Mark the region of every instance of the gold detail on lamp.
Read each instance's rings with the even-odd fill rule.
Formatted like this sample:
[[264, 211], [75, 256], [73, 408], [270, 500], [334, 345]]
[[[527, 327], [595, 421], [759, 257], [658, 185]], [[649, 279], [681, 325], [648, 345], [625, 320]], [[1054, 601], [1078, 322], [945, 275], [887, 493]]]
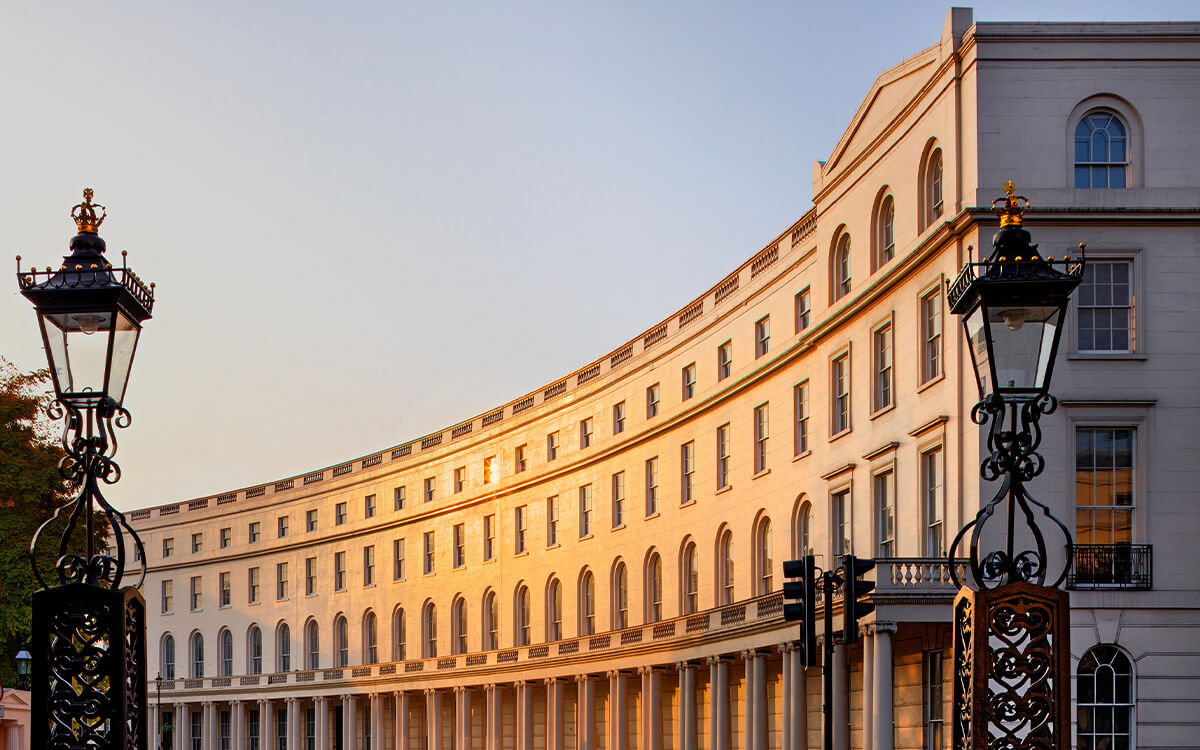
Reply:
[[[72, 208], [71, 215], [77, 226], [77, 230], [79, 234], [87, 233], [95, 235], [106, 216], [106, 208], [101, 205], [92, 203], [93, 192], [92, 188], [86, 188], [83, 193], [83, 202]], [[98, 216], [96, 209], [101, 210]]]
[[1004, 184], [1005, 196], [993, 200], [991, 209], [1000, 219], [1000, 227], [1015, 226], [1021, 226], [1023, 214], [1030, 208], [1030, 201], [1024, 196], [1016, 195], [1014, 183], [1010, 180]]

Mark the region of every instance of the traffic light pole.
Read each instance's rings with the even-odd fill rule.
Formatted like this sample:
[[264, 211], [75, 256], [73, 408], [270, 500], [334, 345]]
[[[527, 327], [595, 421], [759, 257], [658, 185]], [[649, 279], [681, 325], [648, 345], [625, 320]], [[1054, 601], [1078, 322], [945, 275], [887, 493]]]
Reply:
[[823, 678], [823, 750], [833, 750], [833, 674], [832, 665], [834, 649], [834, 632], [832, 612], [833, 602], [833, 593], [840, 580], [834, 571], [826, 571], [822, 573], [824, 636], [822, 668]]

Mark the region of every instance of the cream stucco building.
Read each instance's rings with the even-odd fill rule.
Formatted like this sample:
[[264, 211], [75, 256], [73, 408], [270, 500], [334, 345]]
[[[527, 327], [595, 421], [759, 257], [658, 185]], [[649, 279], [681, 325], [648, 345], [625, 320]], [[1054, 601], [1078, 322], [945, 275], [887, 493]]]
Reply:
[[615, 350], [538, 390], [428, 436], [295, 477], [131, 513], [147, 550], [150, 671], [164, 678], [153, 722], [177, 748], [547, 748], [712, 750], [820, 747], [821, 673], [793, 646], [799, 631], [781, 618], [781, 562], [811, 549], [825, 567], [846, 551], [879, 559], [875, 603], [859, 644], [835, 649], [833, 705], [837, 750], [949, 747], [950, 584], [944, 559], [947, 541], [995, 490], [979, 478], [980, 428], [968, 419], [977, 395], [958, 325], [945, 308], [945, 287], [968, 257], [986, 255], [997, 223], [986, 207], [1010, 178], [1034, 204], [1025, 221], [1045, 255], [1060, 256], [1087, 241], [1089, 271], [1074, 300], [1053, 388], [1063, 405], [1045, 421], [1047, 470], [1031, 489], [1071, 526], [1080, 548], [1071, 579], [1078, 747], [1200, 747], [1200, 596], [1194, 575], [1200, 518], [1189, 430], [1200, 416], [1195, 290], [1200, 287], [1200, 23], [978, 23], [967, 9], [953, 9], [936, 43], [879, 75], [832, 154], [813, 168], [814, 206], [682, 309]]

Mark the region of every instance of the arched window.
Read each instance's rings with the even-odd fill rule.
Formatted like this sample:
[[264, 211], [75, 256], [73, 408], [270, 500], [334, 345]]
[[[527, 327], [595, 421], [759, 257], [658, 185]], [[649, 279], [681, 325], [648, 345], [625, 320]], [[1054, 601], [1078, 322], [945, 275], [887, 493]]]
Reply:
[[718, 576], [718, 605], [725, 605], [734, 602], [734, 562], [732, 550], [732, 531], [727, 529], [719, 537], [717, 566]]
[[580, 587], [579, 606], [580, 617], [579, 630], [580, 635], [592, 635], [595, 631], [595, 579], [591, 571], [585, 571], [581, 579]]
[[489, 590], [485, 594], [483, 602], [482, 635], [483, 650], [496, 650], [499, 646], [498, 632], [499, 624], [498, 599], [494, 591]]
[[306, 663], [305, 668], [311, 670], [319, 669], [320, 658], [319, 637], [319, 626], [315, 620], [310, 620], [305, 629], [305, 643]]
[[759, 596], [771, 593], [773, 581], [773, 538], [770, 520], [765, 517], [760, 520], [755, 529], [754, 538], [755, 595]]
[[528, 646], [531, 642], [531, 606], [530, 595], [528, 587], [522, 584], [517, 588], [514, 599], [514, 646]]
[[851, 241], [849, 233], [843, 232], [838, 239], [835, 247], [832, 266], [833, 278], [833, 288], [832, 298], [835, 302], [850, 293], [851, 287]]
[[393, 661], [404, 661], [406, 658], [406, 629], [405, 612], [403, 608], [398, 607], [393, 611], [392, 624], [392, 657]]
[[612, 578], [612, 591], [613, 606], [612, 629], [623, 629], [629, 626], [628, 609], [628, 578], [626, 566], [623, 561], [618, 561], [614, 568]]
[[286, 623], [282, 623], [278, 626], [277, 636], [276, 672], [287, 672], [291, 670], [291, 647], [290, 628]]
[[873, 269], [879, 269], [894, 258], [895, 252], [895, 204], [892, 195], [885, 195], [879, 204], [875, 218], [874, 239]]
[[804, 500], [796, 510], [794, 516], [794, 525], [792, 533], [792, 554], [794, 558], [800, 558], [812, 554], [811, 537], [811, 504]]
[[465, 599], [459, 595], [452, 603], [452, 653], [457, 654], [467, 653], [467, 617]]
[[334, 622], [334, 631], [335, 667], [345, 667], [349, 665], [348, 635], [348, 627], [346, 617], [339, 615]]
[[263, 670], [263, 645], [261, 629], [256, 625], [250, 628], [248, 635], [248, 656], [249, 668], [248, 673], [255, 675], [261, 674]]
[[190, 678], [204, 678], [204, 649], [203, 636], [199, 633], [194, 633], [191, 637], [189, 645], [190, 669]]
[[1077, 747], [1081, 750], [1097, 750], [1101, 748], [1133, 748], [1132, 729], [1134, 725], [1134, 677], [1131, 663], [1126, 655], [1113, 645], [1099, 645], [1090, 649], [1080, 661], [1077, 673]]
[[437, 621], [436, 608], [433, 602], [427, 602], [424, 607], [422, 619], [423, 639], [423, 658], [432, 658], [437, 656]]
[[375, 664], [378, 660], [377, 637], [377, 619], [374, 611], [368, 611], [364, 617], [362, 626], [363, 654], [363, 664]]
[[175, 642], [172, 634], [166, 634], [162, 640], [160, 651], [160, 672], [164, 680], [175, 680]]
[[695, 542], [688, 541], [684, 548], [681, 559], [681, 572], [680, 577], [682, 585], [681, 608], [683, 614], [692, 614], [698, 610], [698, 578], [697, 553]]
[[233, 660], [233, 643], [232, 634], [228, 629], [224, 629], [219, 632], [218, 637], [219, 660], [218, 663], [218, 676], [228, 676], [232, 675], [233, 668], [232, 664]]
[[923, 226], [927, 227], [943, 214], [943, 163], [942, 152], [940, 148], [934, 147], [928, 154], [923, 177], [922, 191], [924, 214]]
[[1125, 188], [1128, 183], [1127, 175], [1129, 162], [1128, 132], [1123, 122], [1112, 111], [1098, 110], [1086, 114], [1077, 125], [1074, 138], [1075, 188]]
[[562, 604], [561, 585], [556, 577], [549, 582], [547, 590], [547, 641], [556, 641], [562, 639]]
[[663, 575], [661, 557], [657, 552], [652, 552], [646, 563], [644, 583], [645, 587], [645, 614], [646, 622], [656, 622], [662, 619], [662, 603]]

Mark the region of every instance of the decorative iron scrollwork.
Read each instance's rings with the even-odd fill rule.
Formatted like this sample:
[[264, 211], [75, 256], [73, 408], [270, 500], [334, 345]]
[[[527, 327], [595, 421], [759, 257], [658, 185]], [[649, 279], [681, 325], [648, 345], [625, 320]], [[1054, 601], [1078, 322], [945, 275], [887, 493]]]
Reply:
[[[1014, 582], [1028, 582], [1046, 586], [1048, 559], [1046, 539], [1039, 525], [1035, 509], [1051, 521], [1063, 535], [1066, 558], [1062, 570], [1049, 586], [1059, 587], [1070, 569], [1072, 542], [1069, 529], [1025, 489], [1025, 483], [1040, 474], [1045, 462], [1037, 451], [1042, 437], [1039, 419], [1057, 409], [1057, 400], [1049, 393], [1030, 400], [1010, 401], [993, 394], [976, 404], [971, 413], [972, 421], [981, 425], [990, 422], [987, 444], [990, 453], [981, 463], [980, 474], [987, 481], [1004, 478], [996, 494], [954, 538], [948, 557], [953, 562], [958, 556], [958, 546], [970, 534], [968, 568], [976, 589], [990, 589]], [[983, 528], [1007, 499], [1007, 528], [1005, 548], [988, 551], [980, 549]], [[1034, 543], [1032, 549], [1016, 550], [1015, 522], [1019, 511]], [[956, 585], [963, 586], [955, 566], [951, 565], [950, 572]]]

